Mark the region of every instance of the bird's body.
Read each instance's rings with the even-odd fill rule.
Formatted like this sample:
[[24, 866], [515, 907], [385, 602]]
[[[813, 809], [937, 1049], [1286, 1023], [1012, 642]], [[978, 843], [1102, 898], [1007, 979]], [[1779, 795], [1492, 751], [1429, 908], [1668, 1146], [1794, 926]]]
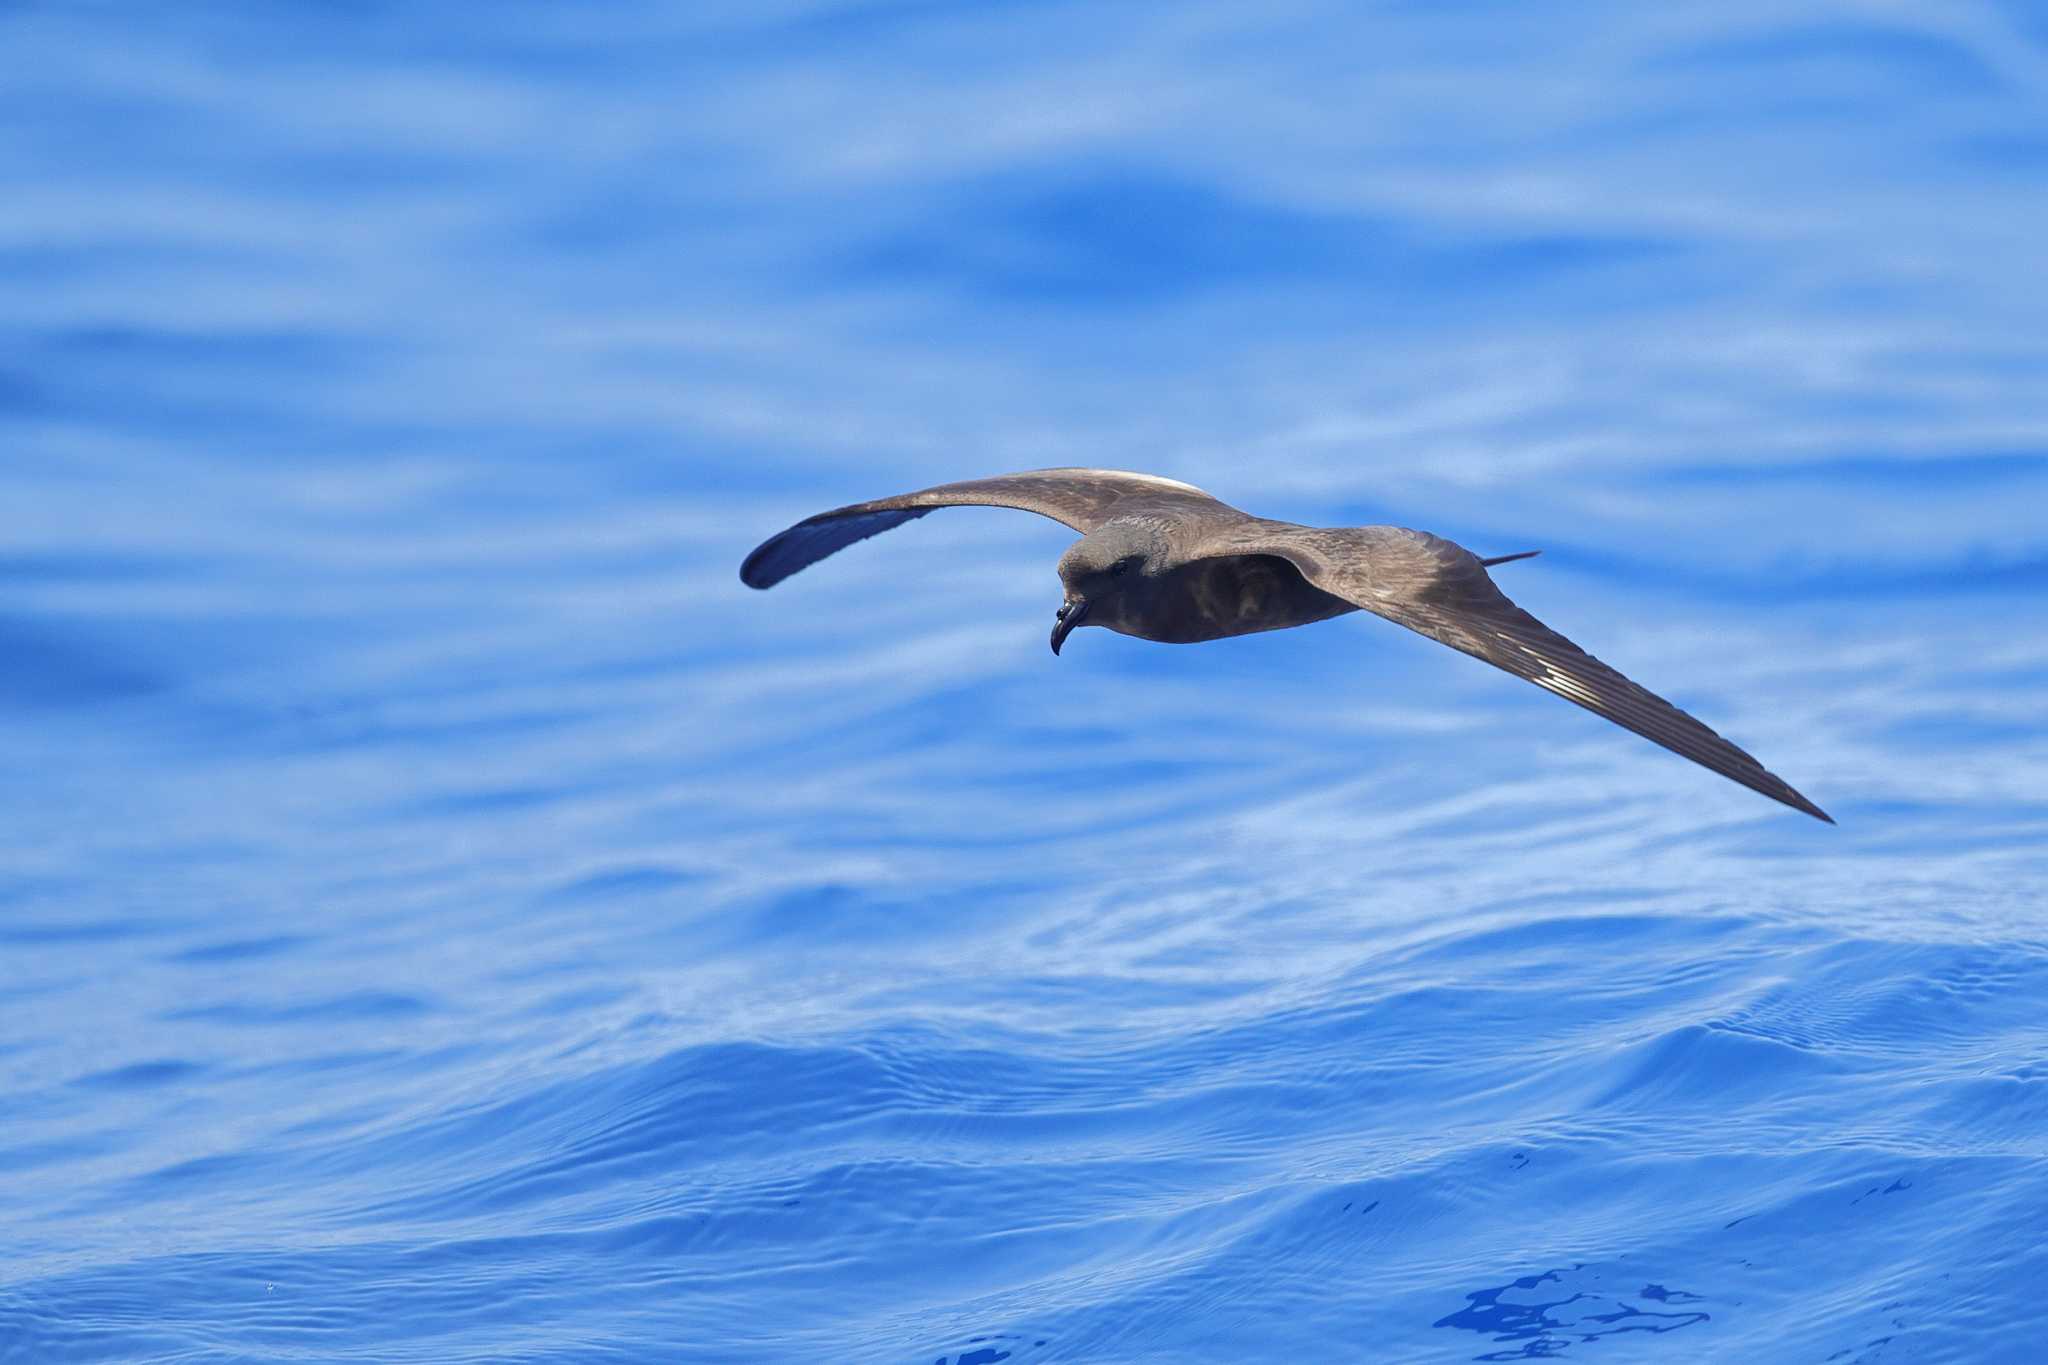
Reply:
[[1051, 637], [1055, 654], [1077, 626], [1096, 625], [1158, 643], [1193, 643], [1309, 624], [1358, 610], [1370, 611], [1526, 679], [1754, 790], [1832, 824], [1827, 814], [1714, 731], [1587, 654], [1513, 604], [1491, 580], [1487, 567], [1525, 554], [1484, 560], [1440, 537], [1399, 527], [1313, 528], [1251, 516], [1188, 484], [1151, 475], [1092, 469], [1052, 469], [956, 483], [845, 507], [809, 518], [758, 546], [741, 567], [743, 582], [763, 589], [843, 547], [945, 506], [994, 505], [1038, 512], [1084, 533], [1058, 561], [1065, 597]]
[[1287, 560], [1272, 555], [1240, 554], [1193, 560], [1160, 576], [1152, 593], [1131, 612], [1112, 608], [1099, 617], [1091, 610], [1089, 620], [1124, 634], [1159, 643], [1195, 643], [1310, 624], [1361, 609], [1357, 606], [1309, 584]]

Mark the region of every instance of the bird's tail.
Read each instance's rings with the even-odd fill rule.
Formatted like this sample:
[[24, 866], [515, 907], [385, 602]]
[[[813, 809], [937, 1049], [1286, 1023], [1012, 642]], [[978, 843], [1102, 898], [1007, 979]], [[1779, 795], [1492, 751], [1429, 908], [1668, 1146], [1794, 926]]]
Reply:
[[1505, 563], [1528, 558], [1539, 555], [1541, 550], [1523, 552], [1497, 557], [1480, 559], [1482, 566], [1489, 567]]

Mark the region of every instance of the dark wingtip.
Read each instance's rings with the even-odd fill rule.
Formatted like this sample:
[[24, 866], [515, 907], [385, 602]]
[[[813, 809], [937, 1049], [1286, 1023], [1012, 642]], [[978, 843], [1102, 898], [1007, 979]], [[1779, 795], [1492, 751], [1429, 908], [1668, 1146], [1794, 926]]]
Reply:
[[741, 582], [756, 589], [770, 588], [812, 564], [854, 543], [930, 513], [933, 507], [881, 508], [863, 504], [815, 515], [771, 537], [747, 556], [740, 569]]
[[764, 569], [763, 561], [782, 537], [777, 536], [755, 548], [744, 560], [739, 571], [740, 579], [745, 585], [758, 590], [764, 590], [779, 582], [784, 575], [778, 575]]
[[1490, 567], [1501, 564], [1538, 556], [1543, 552], [1539, 550], [1533, 550], [1503, 556], [1481, 559], [1480, 563], [1484, 567]]
[[1837, 823], [1834, 818], [1787, 784], [1783, 784], [1781, 779], [1775, 779], [1775, 775], [1769, 775], [1777, 782], [1781, 790], [1770, 790], [1764, 792], [1789, 807], [1811, 816], [1832, 826]]

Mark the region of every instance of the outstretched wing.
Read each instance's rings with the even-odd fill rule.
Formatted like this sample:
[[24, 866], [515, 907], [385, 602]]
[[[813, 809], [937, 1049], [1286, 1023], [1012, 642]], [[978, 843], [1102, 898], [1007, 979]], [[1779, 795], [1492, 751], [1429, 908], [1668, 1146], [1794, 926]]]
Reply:
[[1311, 583], [1358, 606], [1525, 679], [1740, 784], [1831, 824], [1832, 818], [1748, 754], [1687, 713], [1628, 679], [1518, 607], [1499, 590], [1478, 558], [1455, 544], [1430, 534], [1390, 526], [1327, 531], [1265, 524], [1258, 533], [1247, 527], [1224, 553], [1270, 553], [1290, 559]]
[[1153, 475], [1083, 468], [1057, 468], [959, 482], [843, 507], [807, 518], [761, 544], [743, 562], [740, 578], [749, 586], [762, 590], [847, 546], [944, 507], [972, 505], [999, 506], [1039, 513], [1085, 534], [1136, 499], [1214, 500], [1193, 486]]

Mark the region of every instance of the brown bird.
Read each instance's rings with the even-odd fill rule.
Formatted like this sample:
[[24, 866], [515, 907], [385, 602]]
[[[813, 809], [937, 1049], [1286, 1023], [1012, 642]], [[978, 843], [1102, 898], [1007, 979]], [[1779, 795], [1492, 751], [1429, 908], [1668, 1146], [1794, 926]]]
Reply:
[[1154, 642], [1189, 643], [1310, 624], [1362, 608], [1519, 676], [1748, 788], [1829, 823], [1832, 818], [1745, 752], [1682, 710], [1636, 684], [1517, 607], [1493, 584], [1488, 567], [1532, 556], [1535, 551], [1483, 559], [1439, 536], [1398, 527], [1315, 528], [1251, 516], [1186, 483], [1148, 474], [1064, 467], [971, 480], [846, 506], [808, 518], [759, 545], [741, 565], [742, 581], [762, 590], [846, 546], [947, 506], [979, 505], [1015, 508], [1050, 517], [1084, 534], [1057, 563], [1065, 594], [1050, 637], [1055, 655], [1075, 628], [1091, 624]]

